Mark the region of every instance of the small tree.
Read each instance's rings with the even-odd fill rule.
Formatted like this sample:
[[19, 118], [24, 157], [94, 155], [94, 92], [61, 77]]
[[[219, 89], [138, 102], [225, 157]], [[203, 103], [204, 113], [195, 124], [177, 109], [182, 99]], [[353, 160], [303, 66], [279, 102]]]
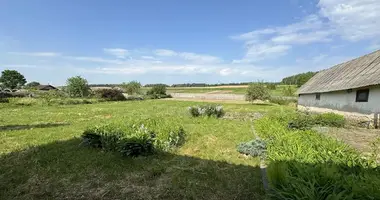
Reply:
[[3, 73], [2, 74], [0, 78], [0, 83], [2, 83], [3, 87], [12, 89], [19, 88], [24, 85], [25, 85], [26, 81], [25, 77], [17, 71], [15, 70], [5, 70], [1, 72]]
[[125, 91], [126, 93], [130, 95], [137, 94], [140, 92], [141, 85], [140, 82], [134, 81], [132, 81], [128, 83], [124, 83], [123, 82], [122, 87]]
[[33, 82], [28, 83], [26, 84], [26, 88], [30, 89], [34, 89], [38, 87], [40, 85], [42, 85], [38, 82], [33, 81]]
[[263, 100], [268, 100], [270, 97], [269, 89], [262, 83], [251, 83], [247, 89], [246, 98], [246, 100], [252, 102], [256, 100], [260, 100], [265, 101]]
[[295, 89], [291, 86], [288, 86], [284, 87], [284, 88], [282, 92], [283, 95], [286, 96], [294, 96], [295, 92]]
[[158, 84], [154, 85], [151, 89], [147, 91], [147, 95], [166, 95], [166, 85], [164, 84]]
[[90, 93], [90, 88], [89, 88], [87, 80], [83, 78], [80, 76], [76, 76], [74, 77], [68, 78], [66, 82], [67, 86], [66, 85], [66, 90], [71, 97], [85, 97], [89, 95]]
[[274, 83], [269, 83], [265, 86], [270, 90], [276, 90], [276, 84]]

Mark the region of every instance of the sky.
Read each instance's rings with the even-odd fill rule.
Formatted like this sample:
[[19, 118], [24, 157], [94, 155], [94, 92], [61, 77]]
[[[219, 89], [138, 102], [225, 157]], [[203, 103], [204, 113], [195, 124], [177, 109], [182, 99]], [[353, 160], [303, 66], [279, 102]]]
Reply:
[[223, 0], [134, 0], [98, 0], [0, 0], [0, 70], [9, 69], [16, 70], [22, 73], [28, 82], [37, 81], [43, 84], [64, 85], [68, 77], [79, 75], [85, 78], [92, 84], [114, 84], [136, 80], [144, 84], [153, 83], [216, 83], [266, 81], [278, 81], [287, 76], [302, 72], [317, 71], [380, 49], [380, 0]]

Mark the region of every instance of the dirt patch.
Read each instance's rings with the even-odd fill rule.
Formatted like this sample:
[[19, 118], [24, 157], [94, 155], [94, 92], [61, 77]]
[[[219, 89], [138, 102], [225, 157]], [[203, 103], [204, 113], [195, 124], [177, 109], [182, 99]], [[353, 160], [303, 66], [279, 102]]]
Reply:
[[369, 129], [359, 128], [352, 128], [348, 129], [338, 128], [329, 128], [327, 132], [323, 133], [327, 135], [335, 138], [346, 143], [351, 146], [357, 149], [361, 152], [363, 153], [367, 153], [371, 152], [371, 143], [378, 137], [380, 137], [380, 130]]

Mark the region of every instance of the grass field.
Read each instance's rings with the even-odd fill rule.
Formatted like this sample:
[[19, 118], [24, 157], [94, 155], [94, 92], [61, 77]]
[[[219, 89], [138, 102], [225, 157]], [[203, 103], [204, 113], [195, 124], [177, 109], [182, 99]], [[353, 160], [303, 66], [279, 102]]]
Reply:
[[[227, 86], [207, 87], [168, 87], [167, 90], [170, 93], [218, 93], [239, 94], [246, 94], [246, 91], [248, 86], [246, 85], [241, 85], [237, 86]], [[284, 96], [283, 93], [284, 88], [289, 86], [285, 85], [278, 85], [276, 89], [274, 90], [270, 90], [272, 96]], [[142, 88], [143, 92], [148, 90], [150, 88]], [[294, 90], [295, 91], [297, 90], [296, 86], [291, 86]]]
[[[163, 101], [142, 101], [140, 102], [112, 102], [84, 105], [58, 106], [22, 106], [8, 107], [4, 103], [0, 109], [0, 199], [262, 199], [264, 194], [262, 187], [257, 158], [247, 158], [236, 153], [236, 146], [239, 142], [249, 140], [253, 138], [248, 121], [207, 118], [191, 118], [187, 112], [187, 107], [199, 103], [189, 102]], [[116, 154], [108, 152], [100, 152], [96, 150], [80, 146], [80, 135], [87, 127], [115, 120], [134, 118], [136, 117], [167, 120], [175, 120], [182, 123], [188, 135], [186, 144], [179, 151], [146, 157], [130, 158], [123, 158]], [[238, 116], [256, 112], [264, 112], [284, 109], [280, 106], [264, 105], [245, 105], [225, 104], [225, 110]]]

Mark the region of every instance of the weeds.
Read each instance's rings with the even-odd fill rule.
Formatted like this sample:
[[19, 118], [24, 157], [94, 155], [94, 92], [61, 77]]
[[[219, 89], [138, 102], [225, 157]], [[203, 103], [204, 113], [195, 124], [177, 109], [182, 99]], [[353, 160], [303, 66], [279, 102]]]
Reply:
[[197, 117], [201, 116], [214, 117], [218, 118], [223, 117], [225, 113], [222, 106], [218, 105], [199, 105], [197, 106], [192, 106], [188, 108], [189, 112], [192, 117]]

